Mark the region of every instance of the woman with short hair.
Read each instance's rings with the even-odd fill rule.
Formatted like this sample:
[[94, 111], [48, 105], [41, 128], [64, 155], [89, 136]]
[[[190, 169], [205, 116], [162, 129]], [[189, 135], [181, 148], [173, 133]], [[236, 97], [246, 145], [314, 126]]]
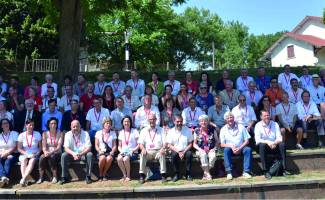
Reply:
[[27, 176], [31, 173], [35, 165], [35, 164], [39, 157], [41, 152], [42, 142], [42, 137], [40, 133], [36, 131], [34, 131], [34, 122], [32, 119], [28, 119], [25, 123], [26, 131], [22, 133], [18, 136], [18, 150], [21, 155], [19, 156], [19, 160], [21, 164], [21, 170], [22, 180], [21, 178], [20, 183], [22, 186], [26, 186], [27, 184], [26, 180]]
[[111, 130], [112, 125], [112, 121], [110, 117], [105, 117], [102, 122], [103, 128], [102, 130], [96, 132], [95, 137], [95, 146], [97, 153], [98, 151], [98, 155], [99, 163], [98, 161], [99, 169], [99, 181], [107, 180], [107, 172], [111, 166], [115, 156], [115, 154], [117, 151], [117, 145], [116, 147], [117, 137], [115, 131]]
[[48, 164], [51, 169], [53, 178], [52, 179], [51, 183], [55, 184], [58, 180], [57, 168], [60, 161], [62, 147], [63, 139], [63, 134], [58, 128], [58, 119], [54, 117], [51, 117], [47, 122], [46, 126], [48, 131], [44, 132], [42, 135], [42, 147], [43, 153], [40, 158], [39, 163], [39, 174], [40, 174], [38, 182], [37, 180], [38, 185], [44, 181], [44, 174], [46, 167], [47, 162]]
[[18, 133], [16, 131], [12, 131], [12, 127], [10, 121], [5, 118], [0, 120], [1, 129], [0, 130], [1, 131], [0, 144], [0, 187], [4, 187], [3, 186], [8, 184], [9, 182], [9, 178], [10, 172], [12, 165], [17, 159], [18, 156], [16, 152], [17, 148]]

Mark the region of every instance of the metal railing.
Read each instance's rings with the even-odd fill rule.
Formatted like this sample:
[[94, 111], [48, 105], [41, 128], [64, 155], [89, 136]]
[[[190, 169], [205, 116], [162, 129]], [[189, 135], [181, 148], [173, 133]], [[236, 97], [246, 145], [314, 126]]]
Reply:
[[24, 72], [57, 72], [58, 70], [58, 59], [33, 59], [32, 62], [31, 66], [29, 61], [27, 57], [26, 56], [25, 61]]

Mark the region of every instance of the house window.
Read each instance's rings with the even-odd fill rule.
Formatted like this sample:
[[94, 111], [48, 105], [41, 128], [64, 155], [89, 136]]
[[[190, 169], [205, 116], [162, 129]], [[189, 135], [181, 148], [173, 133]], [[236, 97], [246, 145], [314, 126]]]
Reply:
[[287, 47], [287, 52], [288, 58], [294, 58], [295, 56], [294, 50], [294, 46], [292, 45], [288, 46]]

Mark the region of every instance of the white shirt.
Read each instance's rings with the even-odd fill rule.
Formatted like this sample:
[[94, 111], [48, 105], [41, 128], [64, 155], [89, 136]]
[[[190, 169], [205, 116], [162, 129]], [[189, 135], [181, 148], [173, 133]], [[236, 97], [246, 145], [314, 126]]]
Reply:
[[132, 112], [129, 108], [123, 107], [121, 110], [117, 108], [111, 112], [111, 118], [113, 122], [113, 125], [114, 129], [119, 130], [123, 129], [122, 128], [121, 120], [126, 116], [130, 116], [131, 118], [133, 117]]
[[177, 150], [178, 151], [183, 151], [194, 139], [194, 138], [190, 129], [185, 126], [183, 126], [181, 131], [178, 131], [175, 127], [169, 130], [167, 136], [167, 143], [173, 145]]
[[[158, 97], [154, 94], [151, 95], [152, 99], [152, 104], [150, 105], [157, 106], [158, 106], [159, 102], [159, 101]], [[141, 104], [143, 107], [144, 103], [144, 97], [142, 97], [141, 100]]]
[[285, 105], [282, 103], [278, 104], [276, 107], [276, 115], [281, 115], [282, 118], [284, 122], [289, 123], [287, 124], [291, 127], [293, 127], [293, 120], [294, 118], [297, 114], [297, 109], [295, 104], [289, 102], [287, 105]]
[[164, 86], [169, 85], [171, 85], [172, 89], [172, 93], [170, 93], [174, 96], [177, 96], [180, 90], [180, 82], [176, 80], [173, 81], [173, 82], [169, 80], [168, 80], [164, 82]]
[[221, 128], [220, 133], [220, 143], [223, 144], [229, 144], [233, 145], [237, 148], [241, 146], [245, 141], [245, 140], [249, 140], [251, 137], [245, 127], [241, 125], [236, 123], [233, 128], [229, 127], [227, 124]]
[[113, 91], [113, 93], [115, 97], [122, 96], [123, 93], [126, 85], [124, 81], [119, 80], [116, 84], [114, 81], [109, 82], [108, 84], [112, 87]]
[[129, 80], [125, 83], [133, 88], [132, 92], [132, 96], [133, 95], [140, 97], [144, 96], [145, 84], [144, 80], [140, 79], [139, 79], [136, 81], [135, 81], [132, 79]]
[[10, 121], [13, 121], [13, 114], [8, 111], [4, 112], [6, 113], [0, 113], [0, 120], [6, 118]]
[[323, 86], [319, 85], [318, 87], [314, 87], [314, 85], [312, 85], [306, 89], [310, 92], [311, 100], [312, 100], [317, 104], [319, 104], [325, 101], [325, 88]]
[[246, 91], [243, 93], [246, 98], [246, 104], [248, 105], [252, 105], [252, 103], [256, 104], [254, 105], [257, 106], [260, 100], [263, 96], [262, 92], [258, 90], [254, 90], [254, 92], [252, 92], [248, 90], [249, 91]]
[[305, 89], [308, 89], [308, 87], [312, 86], [312, 76], [310, 75], [304, 75], [300, 77], [301, 87]]
[[66, 96], [68, 95], [63, 95], [58, 104], [59, 107], [64, 109], [64, 112], [71, 110], [71, 100], [77, 100], [79, 103], [80, 98], [76, 95], [74, 95], [70, 98]]
[[254, 132], [255, 136], [256, 145], [263, 142], [264, 141], [270, 141], [274, 142], [274, 141], [278, 140], [282, 141], [282, 137], [279, 126], [277, 123], [271, 120], [267, 126], [263, 121], [258, 122], [255, 126]]
[[105, 82], [101, 82], [101, 83], [97, 81], [96, 83], [95, 81], [94, 88], [94, 94], [99, 96], [103, 95], [105, 87], [109, 84], [108, 83], [104, 81]]
[[145, 149], [148, 150], [158, 150], [162, 148], [164, 144], [164, 137], [163, 130], [161, 127], [157, 126], [153, 129], [151, 127], [147, 126], [141, 130], [139, 138], [138, 143], [144, 145]]
[[[48, 85], [49, 84], [45, 83], [43, 85], [42, 83], [41, 90], [41, 95], [42, 97], [47, 95], [47, 91]], [[50, 86], [54, 88], [54, 97], [55, 97], [59, 96], [57, 95], [58, 85], [56, 83], [52, 82]]]
[[144, 127], [150, 124], [148, 118], [150, 113], [154, 113], [156, 117], [156, 125], [159, 126], [160, 122], [160, 113], [157, 107], [155, 106], [151, 106], [149, 110], [145, 111], [144, 106], [142, 106], [136, 111], [135, 118], [135, 127], [137, 128]]
[[256, 121], [256, 115], [252, 106], [247, 105], [247, 106], [243, 108], [238, 105], [232, 109], [232, 112], [234, 116], [234, 118], [237, 123], [242, 125], [246, 127], [247, 126], [249, 125], [249, 122], [254, 121]]
[[5, 94], [7, 91], [7, 83], [2, 82], [1, 84], [0, 82], [0, 86], [2, 90], [0, 94], [1, 96]]
[[34, 130], [32, 135], [28, 135], [26, 139], [26, 136], [27, 132], [25, 132], [21, 133], [18, 137], [18, 142], [20, 142], [22, 143], [22, 147], [27, 153], [28, 154], [32, 154], [38, 152], [40, 147], [38, 145], [40, 140], [41, 142], [42, 138], [42, 137], [40, 133]]
[[76, 136], [73, 135], [72, 131], [67, 132], [65, 135], [64, 142], [64, 146], [65, 148], [69, 148], [71, 150], [75, 153], [80, 153], [86, 149], [87, 148], [91, 147], [91, 143], [90, 138], [88, 132], [81, 130], [81, 133]]
[[315, 102], [311, 101], [306, 105], [302, 102], [304, 101], [300, 101], [296, 104], [298, 116], [298, 119], [302, 120], [305, 117], [309, 115], [320, 116], [320, 113]]
[[97, 112], [95, 108], [90, 109], [88, 112], [86, 116], [86, 120], [89, 121], [90, 121], [90, 128], [91, 130], [95, 130], [97, 131], [102, 129], [102, 122], [104, 117], [110, 117], [110, 113], [108, 109], [102, 107], [100, 111], [101, 112]]
[[229, 107], [226, 105], [222, 105], [222, 108], [220, 112], [218, 114], [216, 107], [216, 105], [212, 105], [214, 106], [210, 106], [208, 110], [208, 115], [211, 121], [212, 122], [216, 124], [216, 125], [220, 127], [219, 128], [223, 126], [225, 124], [224, 115], [228, 110], [229, 112]]
[[130, 110], [134, 111], [140, 107], [141, 105], [141, 103], [138, 96], [131, 95], [131, 97], [129, 100], [126, 95], [123, 95], [122, 98], [124, 101], [124, 106], [127, 108], [132, 109]]
[[2, 133], [1, 132], [0, 141], [0, 152], [8, 150], [17, 146], [18, 136], [19, 135], [18, 132], [14, 131], [10, 131], [6, 136]]
[[289, 97], [289, 102], [293, 103], [294, 104], [295, 104], [300, 101], [301, 101], [301, 95], [303, 91], [301, 88], [298, 88], [297, 91], [294, 91], [291, 87], [291, 90], [290, 88], [288, 92], [287, 90]]
[[198, 120], [199, 116], [204, 115], [205, 115], [205, 113], [201, 108], [197, 107], [196, 107], [193, 112], [189, 106], [182, 111], [183, 124], [187, 126], [188, 127], [197, 127], [199, 125], [199, 121]]
[[127, 133], [123, 130], [119, 131], [118, 138], [119, 142], [121, 142], [122, 148], [122, 153], [128, 153], [138, 145], [139, 132], [135, 129], [132, 128], [130, 132], [131, 133]]
[[241, 92], [247, 91], [248, 89], [248, 84], [250, 81], [254, 81], [254, 80], [251, 76], [247, 76], [247, 78], [245, 79], [241, 78], [243, 77], [241, 76], [237, 78], [236, 83], [236, 89], [240, 91]]
[[99, 145], [100, 150], [106, 152], [106, 150], [107, 150], [105, 145], [104, 142], [111, 148], [113, 148], [113, 143], [117, 138], [115, 131], [111, 131], [107, 134], [106, 132], [106, 134], [101, 130], [96, 132], [95, 137], [96, 138], [98, 139]]
[[280, 73], [278, 77], [278, 81], [279, 85], [281, 85], [283, 90], [284, 90], [288, 92], [291, 87], [290, 83], [291, 79], [295, 78], [295, 79], [299, 80], [299, 79], [295, 74], [291, 73], [290, 72], [288, 76], [284, 73]]
[[50, 131], [46, 131], [46, 132], [42, 134], [46, 134], [46, 142], [45, 146], [46, 144], [46, 149], [51, 152], [55, 150], [57, 148], [58, 144], [63, 142], [62, 139], [61, 134], [64, 134], [60, 132], [57, 132], [56, 134], [56, 138], [52, 137], [51, 136]]

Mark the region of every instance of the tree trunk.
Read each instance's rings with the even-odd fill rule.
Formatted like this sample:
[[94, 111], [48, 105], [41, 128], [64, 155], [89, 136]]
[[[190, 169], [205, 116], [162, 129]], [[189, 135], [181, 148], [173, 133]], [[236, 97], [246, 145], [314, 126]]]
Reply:
[[79, 58], [80, 46], [82, 23], [83, 15], [81, 1], [83, 0], [60, 0], [60, 15], [59, 38], [59, 70], [58, 68], [59, 76], [59, 80], [62, 81], [65, 75], [70, 75], [74, 78], [72, 79], [76, 81], [76, 77], [79, 71]]

